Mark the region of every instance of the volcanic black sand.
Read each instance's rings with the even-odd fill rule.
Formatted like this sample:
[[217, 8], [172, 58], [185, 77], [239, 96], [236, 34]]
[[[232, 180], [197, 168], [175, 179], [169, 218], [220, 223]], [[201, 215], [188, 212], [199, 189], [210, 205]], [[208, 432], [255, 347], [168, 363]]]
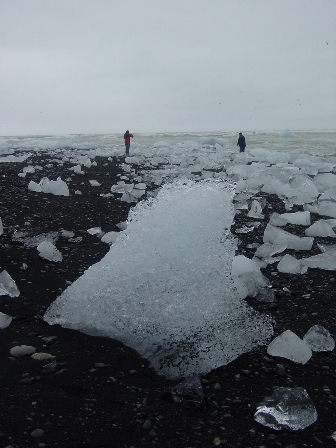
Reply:
[[[0, 445], [4, 447], [85, 447], [209, 447], [213, 446], [246, 447], [271, 447], [336, 446], [331, 434], [336, 430], [336, 351], [315, 353], [305, 366], [284, 359], [267, 356], [266, 347], [261, 347], [202, 377], [204, 399], [198, 400], [188, 397], [180, 402], [174, 402], [170, 389], [178, 383], [158, 376], [136, 352], [115, 340], [93, 337], [57, 326], [49, 326], [42, 318], [45, 311], [61, 292], [91, 265], [101, 259], [110, 248], [86, 230], [99, 225], [104, 231], [117, 230], [116, 224], [126, 220], [130, 206], [116, 198], [106, 198], [99, 196], [119, 180], [121, 158], [109, 162], [106, 158], [96, 158], [97, 163], [83, 176], [69, 171], [70, 164], [56, 164], [47, 153], [41, 153], [22, 163], [0, 163], [1, 216], [5, 232], [0, 238], [1, 257], [0, 270], [7, 270], [20, 290], [20, 297], [0, 296], [0, 311], [14, 317], [10, 326], [0, 331], [1, 339]], [[275, 317], [275, 336], [288, 329], [302, 337], [312, 325], [321, 324], [335, 337], [336, 333], [335, 290], [335, 272], [311, 269], [304, 275], [280, 274], [275, 264], [262, 271], [272, 282], [276, 297], [275, 303], [261, 303], [252, 298], [246, 299], [256, 309]], [[318, 412], [318, 422], [303, 430], [295, 432], [272, 430], [253, 421], [256, 407], [265, 396], [271, 395], [274, 386], [305, 387]], [[15, 230], [24, 230], [36, 234], [63, 229], [74, 231], [76, 237], [82, 237], [82, 242], [72, 243], [60, 236], [57, 246], [64, 256], [61, 263], [49, 262], [39, 257], [37, 250], [11, 239]], [[274, 196], [264, 195], [262, 200], [266, 201], [265, 218], [253, 232], [237, 235], [240, 241], [238, 252], [252, 258], [255, 249], [246, 248], [249, 243], [262, 243], [262, 236], [270, 213], [285, 211], [282, 201]], [[64, 180], [71, 176], [69, 197], [31, 192], [27, 187], [29, 180], [39, 181], [43, 175], [55, 180], [59, 175]], [[29, 356], [15, 359], [9, 355], [13, 346], [25, 344], [36, 347], [37, 351], [54, 354], [56, 362], [48, 368], [42, 367], [52, 361], [35, 361]], [[23, 178], [17, 176], [27, 164], [44, 166], [42, 170]], [[244, 211], [236, 217], [232, 232], [251, 220]], [[316, 242], [334, 243], [332, 239], [315, 238], [313, 249], [306, 256], [319, 253]], [[304, 227], [287, 225], [284, 229], [303, 235]], [[101, 182], [101, 187], [90, 187], [89, 178]], [[40, 437], [33, 437], [37, 428], [44, 432]], [[74, 194], [79, 189], [83, 195]]]

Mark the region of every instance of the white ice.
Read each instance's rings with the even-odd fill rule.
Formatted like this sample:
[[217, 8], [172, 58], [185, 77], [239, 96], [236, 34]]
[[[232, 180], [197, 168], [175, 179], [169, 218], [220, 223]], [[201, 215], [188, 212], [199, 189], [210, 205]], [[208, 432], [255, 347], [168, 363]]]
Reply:
[[315, 268], [327, 270], [336, 270], [336, 250], [334, 247], [333, 249], [329, 249], [322, 253], [317, 255], [301, 259], [301, 263], [306, 266], [310, 268]]
[[312, 355], [312, 351], [309, 345], [290, 330], [287, 330], [281, 334], [274, 339], [269, 345], [267, 349], [267, 353], [272, 356], [282, 357], [290, 360], [297, 363], [304, 364], [308, 362]]
[[48, 241], [42, 241], [37, 247], [40, 257], [53, 262], [61, 262], [63, 258], [61, 253], [52, 242]]
[[254, 200], [251, 205], [250, 211], [248, 212], [248, 216], [254, 218], [258, 219], [262, 219], [263, 217], [261, 204], [256, 200]]
[[309, 228], [305, 229], [305, 232], [306, 236], [317, 237], [336, 237], [336, 235], [332, 227], [329, 223], [324, 220], [319, 220], [309, 227]]
[[302, 212], [288, 213], [284, 213], [279, 215], [280, 218], [284, 219], [289, 223], [297, 225], [303, 225], [305, 226], [310, 225], [310, 212], [308, 211], [300, 211]]
[[21, 294], [15, 282], [6, 270], [3, 270], [0, 274], [0, 296], [3, 295], [8, 295], [11, 297], [17, 297]]
[[300, 251], [301, 250], [311, 250], [314, 239], [313, 237], [300, 237], [292, 234], [272, 225], [268, 224], [264, 232], [263, 241], [270, 244], [277, 245], [286, 245], [287, 248], [296, 250]]
[[108, 336], [121, 340], [147, 358], [158, 372], [168, 377], [188, 376], [195, 373], [204, 373], [231, 361], [241, 354], [270, 339], [273, 331], [270, 317], [256, 312], [238, 297], [231, 274], [232, 262], [236, 245], [229, 232], [233, 217], [232, 202], [233, 189], [224, 182], [204, 181], [199, 183], [178, 181], [164, 186], [152, 201], [140, 203], [131, 211], [126, 231], [122, 232], [105, 257], [98, 263], [92, 266], [51, 305], [45, 316], [47, 322], [77, 329], [90, 334]]
[[56, 181], [50, 180], [46, 177], [45, 177], [40, 180], [39, 184], [33, 181], [29, 181], [28, 188], [29, 190], [37, 192], [48, 193], [55, 195], [69, 196], [69, 189], [65, 181], [58, 177]]
[[301, 274], [306, 273], [308, 269], [307, 266], [303, 265], [300, 260], [299, 260], [292, 256], [288, 254], [286, 254], [281, 260], [278, 265], [277, 268], [279, 272], [295, 274]]

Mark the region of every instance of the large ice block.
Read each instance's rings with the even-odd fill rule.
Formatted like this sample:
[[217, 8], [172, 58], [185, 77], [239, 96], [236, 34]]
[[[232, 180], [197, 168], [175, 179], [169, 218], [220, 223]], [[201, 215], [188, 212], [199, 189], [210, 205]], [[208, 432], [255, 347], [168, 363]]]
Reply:
[[88, 334], [106, 336], [120, 340], [150, 360], [151, 364], [159, 373], [172, 378], [207, 372], [231, 361], [241, 354], [258, 345], [268, 342], [273, 332], [271, 317], [258, 313], [238, 296], [231, 274], [231, 270], [236, 244], [229, 231], [233, 219], [232, 186], [220, 181], [178, 181], [162, 187], [156, 198], [150, 201], [138, 203], [130, 213], [127, 228], [117, 239], [106, 256], [98, 263], [92, 266], [51, 305], [44, 318], [47, 322], [82, 331]]
[[268, 224], [264, 232], [263, 241], [270, 244], [277, 245], [286, 245], [288, 249], [299, 250], [310, 250], [312, 247], [314, 239], [313, 237], [300, 237], [292, 234], [272, 225]]

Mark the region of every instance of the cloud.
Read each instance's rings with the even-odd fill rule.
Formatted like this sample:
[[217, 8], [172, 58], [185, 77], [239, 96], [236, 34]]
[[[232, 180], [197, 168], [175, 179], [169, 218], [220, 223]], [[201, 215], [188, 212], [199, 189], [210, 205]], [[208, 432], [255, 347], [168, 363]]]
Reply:
[[79, 0], [29, 0], [3, 0], [0, 6], [2, 41], [1, 57], [3, 62], [1, 128], [3, 134], [83, 132], [115, 132], [130, 126], [137, 131], [191, 130], [198, 131], [225, 129], [278, 129], [284, 126], [294, 128], [333, 128], [336, 120], [334, 73], [336, 69], [335, 53], [336, 37], [335, 26], [336, 2], [327, 0], [322, 4], [317, 0], [304, 3], [298, 0], [275, 0], [271, 3], [265, 0], [244, 1], [162, 0], [154, 5], [150, 0]]

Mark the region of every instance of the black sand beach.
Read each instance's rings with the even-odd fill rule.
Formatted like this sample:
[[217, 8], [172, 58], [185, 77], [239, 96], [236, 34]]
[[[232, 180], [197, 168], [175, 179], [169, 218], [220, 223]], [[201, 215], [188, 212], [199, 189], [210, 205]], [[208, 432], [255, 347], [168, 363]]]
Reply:
[[[10, 326], [0, 331], [1, 369], [0, 373], [1, 393], [0, 446], [5, 447], [176, 447], [297, 447], [336, 446], [331, 434], [336, 430], [336, 351], [315, 353], [305, 366], [284, 359], [267, 356], [266, 347], [261, 347], [202, 377], [204, 398], [196, 400], [192, 397], [175, 403], [170, 390], [178, 383], [157, 375], [135, 351], [114, 340], [89, 336], [57, 326], [50, 326], [42, 320], [44, 312], [60, 293], [92, 264], [100, 260], [110, 247], [86, 232], [88, 228], [100, 226], [104, 231], [118, 230], [116, 224], [126, 220], [130, 205], [115, 198], [103, 198], [101, 187], [91, 188], [87, 179], [95, 179], [103, 185], [112, 185], [119, 179], [121, 158], [109, 162], [104, 158], [96, 157], [97, 165], [90, 168], [90, 175], [77, 175], [68, 170], [71, 164], [60, 165], [52, 162], [47, 152], [29, 158], [29, 164], [43, 166], [43, 175], [51, 179], [71, 177], [69, 197], [37, 193], [27, 190], [28, 180], [39, 182], [42, 176], [38, 171], [22, 179], [18, 174], [27, 163], [0, 163], [1, 216], [5, 232], [0, 238], [0, 271], [6, 270], [15, 281], [20, 291], [20, 297], [0, 296], [0, 311], [14, 317]], [[246, 299], [256, 309], [275, 317], [275, 336], [288, 329], [302, 337], [312, 325], [321, 324], [336, 337], [335, 272], [311, 269], [304, 275], [279, 274], [274, 263], [262, 271], [271, 280], [276, 297], [275, 303], [261, 303], [253, 298]], [[315, 405], [318, 415], [317, 422], [302, 431], [275, 431], [253, 421], [256, 407], [264, 397], [271, 395], [274, 386], [305, 388]], [[11, 239], [16, 230], [25, 230], [33, 235], [62, 229], [74, 231], [76, 237], [83, 237], [79, 245], [60, 237], [56, 245], [63, 255], [62, 263], [52, 263], [40, 258], [36, 249], [24, 247], [24, 243]], [[56, 363], [43, 369], [51, 360], [39, 361], [26, 357], [12, 359], [10, 349], [17, 345], [30, 345], [55, 356]], [[254, 250], [247, 247], [251, 243], [262, 243], [262, 234], [268, 221], [268, 215], [252, 233], [235, 234], [240, 241], [238, 252], [252, 258]], [[276, 196], [264, 195], [266, 214], [285, 211], [283, 203]], [[231, 232], [252, 220], [243, 212], [235, 218]], [[315, 243], [322, 242], [335, 243], [332, 238], [316, 238], [311, 254], [319, 253]], [[304, 234], [304, 227], [286, 225], [285, 230]], [[78, 189], [83, 195], [73, 194]]]

